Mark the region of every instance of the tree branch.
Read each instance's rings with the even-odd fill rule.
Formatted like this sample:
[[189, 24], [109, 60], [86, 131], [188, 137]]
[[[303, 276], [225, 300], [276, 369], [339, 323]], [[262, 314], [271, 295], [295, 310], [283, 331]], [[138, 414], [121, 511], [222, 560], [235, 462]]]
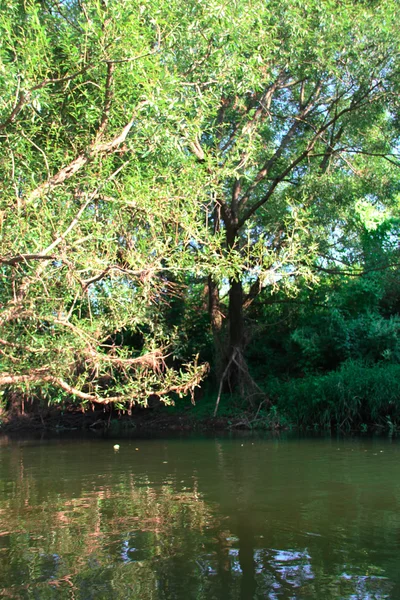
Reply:
[[399, 267], [400, 263], [392, 263], [390, 264], [377, 266], [362, 270], [354, 271], [346, 271], [346, 270], [323, 267], [318, 265], [314, 265], [313, 269], [332, 275], [339, 275], [355, 277], [361, 277], [370, 273], [382, 271], [389, 269], [393, 267]]
[[[272, 195], [279, 183], [299, 164], [309, 155], [318, 140], [323, 134], [326, 131], [344, 115], [350, 112], [355, 111], [366, 104], [364, 101], [373, 90], [381, 84], [377, 82], [361, 95], [359, 99], [355, 103], [354, 99], [347, 107], [336, 113], [334, 117], [325, 122], [319, 129], [315, 131], [314, 137], [310, 140], [305, 150], [284, 169], [273, 181], [270, 187], [264, 196], [246, 211], [238, 221], [237, 229], [240, 229], [247, 221], [259, 208], [265, 204]], [[250, 190], [243, 199], [247, 200], [251, 191], [256, 187], [260, 181], [258, 181], [251, 186]]]
[[393, 157], [399, 159], [399, 157], [392, 153], [387, 153], [371, 152], [367, 151], [348, 148], [344, 148], [340, 150], [352, 154], [359, 154], [368, 156], [372, 156], [382, 158], [397, 167], [400, 167], [400, 160], [396, 161], [389, 157]]
[[50, 256], [40, 253], [38, 254], [22, 254], [16, 255], [12, 257], [6, 258], [8, 257], [0, 257], [0, 265], [14, 266], [18, 264], [23, 263], [30, 261], [37, 260], [54, 260], [55, 258], [54, 256]]
[[[108, 154], [116, 151], [125, 140], [134, 123], [135, 117], [122, 129], [122, 131], [110, 141], [105, 143], [100, 143], [95, 140], [88, 153], [82, 153], [68, 165], [62, 168], [59, 172], [30, 192], [27, 198], [27, 202], [31, 202], [52, 189], [68, 180], [84, 166], [95, 158], [99, 154]], [[140, 103], [140, 107], [144, 106], [149, 101], [144, 101]]]
[[111, 106], [113, 93], [112, 92], [113, 72], [114, 74], [115, 67], [114, 63], [109, 62], [107, 65], [107, 73], [105, 85], [104, 102], [103, 111], [99, 127], [97, 133], [96, 139], [99, 140], [104, 132], [106, 128], [108, 122]]
[[281, 143], [273, 155], [263, 166], [257, 174], [253, 182], [243, 197], [239, 199], [238, 204], [243, 209], [250, 197], [253, 190], [257, 187], [260, 182], [266, 178], [272, 166], [277, 162], [292, 139], [303, 120], [315, 105], [315, 102], [319, 97], [321, 90], [321, 84], [318, 82], [308, 101], [307, 105], [303, 107], [299, 113], [294, 117], [294, 121], [289, 129], [282, 139]]

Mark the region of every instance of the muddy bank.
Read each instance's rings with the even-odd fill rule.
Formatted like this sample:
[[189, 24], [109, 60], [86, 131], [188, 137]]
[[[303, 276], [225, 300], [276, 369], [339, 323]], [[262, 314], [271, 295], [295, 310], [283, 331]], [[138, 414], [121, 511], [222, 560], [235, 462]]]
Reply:
[[112, 411], [101, 409], [83, 411], [72, 406], [67, 408], [54, 407], [38, 410], [4, 412], [0, 414], [0, 434], [5, 433], [26, 434], [42, 432], [52, 433], [65, 432], [108, 432], [115, 436], [133, 433], [195, 432], [240, 431], [268, 431], [273, 432], [294, 431], [310, 433], [366, 434], [370, 433], [395, 435], [400, 432], [398, 427], [389, 428], [377, 423], [372, 423], [360, 429], [354, 428], [343, 429], [332, 423], [330, 427], [319, 428], [300, 426], [275, 417], [270, 417], [258, 412], [238, 411], [228, 416], [212, 416], [214, 410], [204, 411], [199, 415], [195, 407], [189, 406], [182, 410], [171, 410], [171, 407], [159, 406], [155, 408], [135, 407], [131, 414], [113, 409]]
[[106, 413], [102, 411], [85, 411], [53, 409], [47, 411], [18, 413], [6, 413], [1, 416], [0, 433], [18, 432], [53, 431], [103, 431], [112, 430], [116, 432], [120, 430], [125, 432], [130, 430], [147, 432], [154, 431], [200, 431], [227, 430], [233, 427], [245, 428], [241, 418], [229, 419], [222, 417], [208, 417], [199, 419], [187, 412], [170, 414], [165, 410], [154, 410], [144, 409], [133, 411], [131, 415], [114, 413]]

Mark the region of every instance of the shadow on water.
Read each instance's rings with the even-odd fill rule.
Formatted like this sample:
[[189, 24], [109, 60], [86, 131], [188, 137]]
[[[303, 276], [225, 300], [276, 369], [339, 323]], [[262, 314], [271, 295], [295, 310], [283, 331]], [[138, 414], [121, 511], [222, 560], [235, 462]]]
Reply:
[[382, 599], [400, 597], [400, 576], [397, 562], [400, 534], [400, 447], [397, 442], [378, 438], [349, 439], [254, 436], [225, 436], [121, 439], [119, 451], [113, 450], [113, 439], [81, 438], [0, 440], [0, 596], [13, 598], [136, 599], [174, 599], [246, 600], [266, 598]]

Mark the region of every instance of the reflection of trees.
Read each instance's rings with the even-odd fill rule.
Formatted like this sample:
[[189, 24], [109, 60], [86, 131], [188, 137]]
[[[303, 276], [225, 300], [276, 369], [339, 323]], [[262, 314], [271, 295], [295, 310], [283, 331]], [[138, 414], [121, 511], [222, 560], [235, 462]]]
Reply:
[[[133, 590], [136, 598], [151, 598], [150, 593], [156, 593], [158, 580], [162, 581], [166, 574], [162, 562], [169, 561], [168, 572], [177, 554], [192, 562], [191, 557], [202, 553], [202, 532], [215, 521], [209, 508], [199, 496], [195, 485], [189, 490], [175, 492], [170, 484], [155, 489], [140, 481], [135, 485], [131, 475], [115, 487], [105, 479], [101, 489], [91, 491], [77, 498], [66, 498], [62, 495], [51, 494], [47, 500], [35, 505], [37, 492], [34, 479], [28, 476], [23, 478], [23, 486], [17, 487], [7, 502], [2, 503], [1, 512], [7, 515], [8, 530], [15, 533], [9, 536], [4, 532], [8, 542], [7, 561], [5, 554], [0, 555], [0, 568], [3, 581], [8, 581], [12, 585], [22, 580], [36, 585], [44, 581], [55, 587], [98, 588], [98, 597], [109, 588], [104, 582], [104, 572], [112, 565], [112, 578], [105, 577], [122, 588], [129, 582], [134, 586]], [[182, 531], [186, 533], [177, 547], [177, 534]]]
[[[397, 568], [391, 556], [396, 556], [397, 541], [400, 533], [399, 494], [386, 488], [384, 496], [379, 481], [380, 470], [378, 464], [365, 481], [357, 481], [360, 456], [364, 456], [365, 448], [351, 444], [334, 470], [329, 462], [320, 458], [318, 445], [298, 442], [280, 444], [278, 439], [267, 444], [253, 443], [244, 437], [244, 444], [236, 442], [215, 443], [223, 501], [236, 516], [230, 523], [231, 534], [237, 536], [236, 570], [241, 570], [241, 598], [289, 597], [298, 590], [305, 588], [310, 598], [382, 598], [393, 592], [393, 584], [400, 585]], [[389, 577], [385, 575], [380, 554], [383, 537]], [[400, 486], [393, 481], [393, 486], [400, 493]], [[329, 454], [329, 442], [323, 449]], [[371, 514], [375, 513], [377, 518], [371, 522]], [[286, 446], [283, 458], [279, 453]], [[333, 442], [335, 453], [338, 444]]]
[[[152, 441], [142, 455], [132, 452], [115, 454], [100, 443], [92, 449], [81, 444], [46, 448], [12, 446], [0, 456], [0, 583], [4, 588], [0, 595], [18, 598], [96, 598], [244, 600], [295, 597], [300, 590], [310, 598], [382, 598], [393, 593], [392, 587], [397, 578], [395, 567], [387, 580], [380, 564], [390, 565], [389, 559], [381, 563], [377, 554], [384, 530], [387, 556], [395, 556], [400, 523], [397, 516], [396, 483], [383, 500], [378, 488], [369, 488], [369, 496], [363, 496], [363, 487], [353, 483], [350, 460], [341, 460], [339, 471], [322, 474], [327, 463], [314, 461], [312, 472], [306, 447], [300, 462], [292, 457], [301, 449], [294, 446], [282, 457], [278, 446], [227, 441], [187, 445], [189, 457], [183, 444]], [[374, 522], [368, 522], [367, 517], [375, 507], [379, 509]]]

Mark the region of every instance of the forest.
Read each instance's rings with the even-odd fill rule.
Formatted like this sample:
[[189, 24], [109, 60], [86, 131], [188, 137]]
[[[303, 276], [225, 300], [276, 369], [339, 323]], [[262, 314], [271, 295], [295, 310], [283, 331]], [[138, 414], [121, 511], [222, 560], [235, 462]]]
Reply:
[[17, 404], [19, 412], [47, 407], [127, 413], [160, 403], [176, 414], [195, 403], [194, 414], [221, 417], [245, 426], [395, 430], [400, 424], [400, 33], [398, 0], [167, 0], [0, 0], [0, 385], [1, 419]]

